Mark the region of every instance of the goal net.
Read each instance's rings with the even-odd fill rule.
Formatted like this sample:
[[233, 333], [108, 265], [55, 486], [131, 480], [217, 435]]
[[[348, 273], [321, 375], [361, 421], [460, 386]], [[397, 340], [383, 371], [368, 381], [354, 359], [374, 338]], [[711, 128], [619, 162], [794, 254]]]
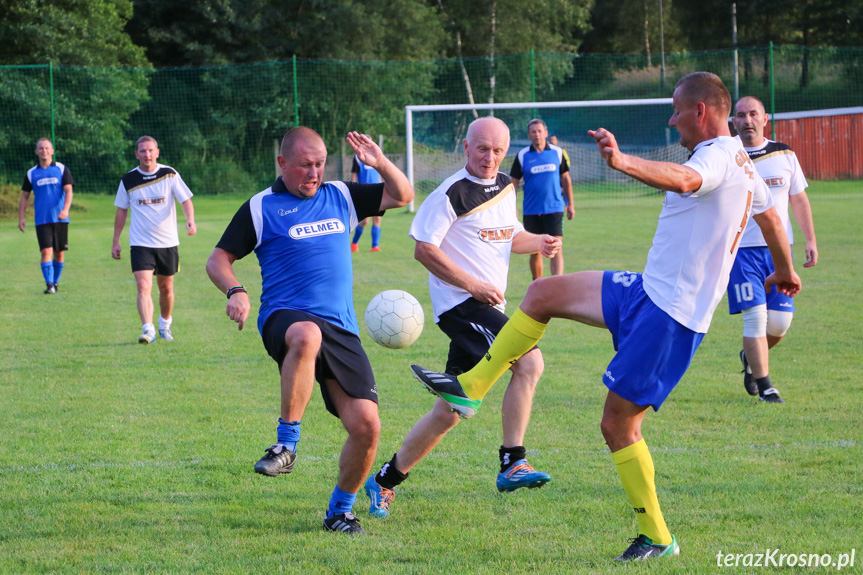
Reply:
[[493, 104], [423, 105], [406, 106], [407, 173], [419, 194], [428, 193], [465, 164], [462, 142], [471, 121], [477, 117], [492, 115], [504, 121], [509, 126], [512, 144], [500, 170], [509, 173], [513, 160], [520, 149], [531, 144], [527, 136], [527, 124], [533, 118], [543, 118], [551, 135], [556, 135], [560, 146], [568, 153], [574, 196], [577, 205], [586, 200], [622, 200], [652, 194], [656, 191], [606, 166], [587, 130], [603, 127], [613, 131], [623, 152], [651, 159], [682, 163], [688, 158], [688, 152], [680, 146], [677, 131], [668, 127], [668, 120], [672, 113], [671, 98], [651, 99]]

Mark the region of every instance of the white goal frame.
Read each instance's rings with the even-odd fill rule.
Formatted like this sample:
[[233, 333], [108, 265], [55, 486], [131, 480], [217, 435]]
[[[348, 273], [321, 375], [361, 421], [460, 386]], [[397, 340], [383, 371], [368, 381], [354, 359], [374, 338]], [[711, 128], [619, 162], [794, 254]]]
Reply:
[[[427, 112], [442, 111], [487, 110], [568, 108], [601, 107], [643, 105], [672, 105], [672, 98], [654, 98], [652, 99], [596, 100], [543, 102], [492, 103], [433, 105], [409, 105], [405, 107], [406, 131], [406, 168], [407, 176], [412, 187], [414, 186], [413, 129], [413, 112], [418, 111]], [[412, 200], [408, 208], [410, 212], [414, 212], [414, 203]]]

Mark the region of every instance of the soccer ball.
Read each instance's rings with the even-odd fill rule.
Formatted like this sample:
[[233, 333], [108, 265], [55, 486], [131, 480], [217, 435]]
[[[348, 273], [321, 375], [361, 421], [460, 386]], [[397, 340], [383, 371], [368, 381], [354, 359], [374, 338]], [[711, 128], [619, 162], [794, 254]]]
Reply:
[[387, 348], [398, 349], [409, 346], [420, 336], [424, 323], [424, 314], [421, 305], [411, 294], [401, 290], [386, 290], [374, 296], [368, 305], [365, 312], [365, 322], [368, 333], [376, 343]]

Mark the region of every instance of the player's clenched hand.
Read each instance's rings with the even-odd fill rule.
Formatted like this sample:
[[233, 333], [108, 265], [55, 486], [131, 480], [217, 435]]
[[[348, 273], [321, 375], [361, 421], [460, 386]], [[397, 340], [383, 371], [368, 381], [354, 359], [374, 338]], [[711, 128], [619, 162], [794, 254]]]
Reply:
[[618, 169], [621, 159], [623, 155], [618, 146], [616, 139], [612, 133], [604, 128], [600, 128], [597, 130], [589, 130], [588, 135], [595, 139], [599, 152], [606, 161], [607, 165], [612, 168]]
[[818, 251], [816, 245], [812, 242], [807, 242], [805, 250], [806, 261], [803, 265], [805, 269], [816, 265], [818, 260]]
[[547, 235], [540, 236], [540, 246], [539, 253], [547, 258], [551, 259], [557, 255], [562, 246], [562, 241], [557, 237], [545, 234]]
[[250, 301], [246, 292], [237, 292], [232, 295], [228, 302], [226, 309], [226, 315], [232, 320], [238, 323], [238, 330], [242, 330], [250, 311]]
[[802, 284], [798, 275], [792, 270], [789, 275], [775, 272], [767, 277], [765, 281], [765, 290], [768, 294], [771, 290], [772, 286], [776, 286], [778, 292], [782, 293], [790, 297], [794, 297], [802, 290]]
[[186, 226], [185, 226], [188, 231], [188, 235], [191, 236], [196, 234], [197, 230], [196, 225], [194, 221], [187, 221]]
[[21, 232], [25, 232], [26, 222], [24, 219], [20, 219], [19, 222], [18, 227]]
[[479, 301], [492, 305], [497, 305], [502, 304], [505, 300], [503, 293], [495, 286], [485, 282], [477, 281], [474, 285], [470, 286], [469, 291], [473, 297]]
[[354, 131], [347, 134], [346, 140], [356, 154], [358, 159], [364, 164], [375, 169], [383, 161], [384, 155], [382, 151], [374, 141], [368, 136]]
[[115, 259], [119, 260], [121, 257], [121, 247], [119, 243], [115, 243], [112, 245], [112, 249], [111, 254], [113, 259]]

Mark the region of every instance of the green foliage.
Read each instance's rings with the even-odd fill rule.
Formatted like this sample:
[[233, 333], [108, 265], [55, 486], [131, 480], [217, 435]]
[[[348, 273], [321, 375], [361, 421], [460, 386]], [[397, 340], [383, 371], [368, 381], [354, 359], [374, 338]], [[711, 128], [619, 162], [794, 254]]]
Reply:
[[[0, 348], [0, 493], [0, 571], [4, 573], [109, 573], [490, 574], [648, 572], [656, 574], [715, 573], [717, 553], [848, 553], [856, 546], [859, 571], [861, 426], [861, 326], [863, 313], [857, 261], [862, 250], [860, 183], [809, 183], [822, 256], [817, 267], [801, 271], [804, 287], [789, 335], [771, 354], [771, 376], [788, 402], [785, 406], [759, 405], [743, 391], [739, 372], [740, 318], [728, 315], [723, 301], [687, 374], [660, 411], [646, 416], [643, 432], [654, 459], [658, 494], [666, 520], [683, 547], [679, 558], [623, 569], [611, 562], [636, 532], [636, 522], [598, 428], [606, 391], [599, 379], [613, 352], [608, 332], [554, 319], [540, 345], [545, 361], [526, 441], [531, 463], [554, 477], [545, 488], [502, 495], [494, 487], [501, 433], [500, 408], [507, 377], [493, 388], [477, 417], [454, 428], [399, 489], [390, 519], [369, 518], [366, 496], [361, 492], [354, 510], [371, 536], [353, 539], [322, 531], [321, 520], [338, 472], [338, 454], [346, 436], [315, 390], [305, 416], [297, 466], [292, 474], [273, 479], [254, 474], [251, 467], [274, 438], [279, 397], [277, 372], [252, 323], [240, 332], [225, 315], [225, 298], [208, 281], [203, 264], [243, 197], [195, 197], [199, 235], [181, 238], [181, 272], [175, 279], [174, 344], [139, 345], [134, 283], [125, 248], [122, 262], [109, 256], [114, 209], [110, 197], [75, 194], [87, 211], [72, 221], [67, 262], [59, 295], [43, 296], [35, 232], [20, 233], [9, 219], [0, 226], [0, 266], [6, 279], [0, 298], [4, 343]], [[375, 468], [389, 459], [413, 424], [432, 407], [432, 398], [407, 373], [410, 362], [437, 368], [445, 364], [447, 339], [432, 323], [426, 272], [413, 258], [413, 242], [406, 240], [412, 215], [393, 209], [383, 219], [382, 253], [369, 253], [367, 235], [355, 256], [355, 306], [360, 315], [375, 292], [405, 288], [422, 302], [428, 322], [418, 342], [403, 351], [380, 348], [361, 332], [379, 384], [382, 433]], [[575, 221], [565, 223], [564, 245], [567, 269], [642, 269], [662, 199], [656, 197], [619, 206], [579, 204]], [[513, 256], [508, 291], [508, 311], [513, 312], [530, 283], [527, 256]], [[254, 256], [236, 262], [238, 277], [251, 291], [255, 318], [260, 282]], [[810, 571], [785, 568], [756, 569], [768, 575]]]

